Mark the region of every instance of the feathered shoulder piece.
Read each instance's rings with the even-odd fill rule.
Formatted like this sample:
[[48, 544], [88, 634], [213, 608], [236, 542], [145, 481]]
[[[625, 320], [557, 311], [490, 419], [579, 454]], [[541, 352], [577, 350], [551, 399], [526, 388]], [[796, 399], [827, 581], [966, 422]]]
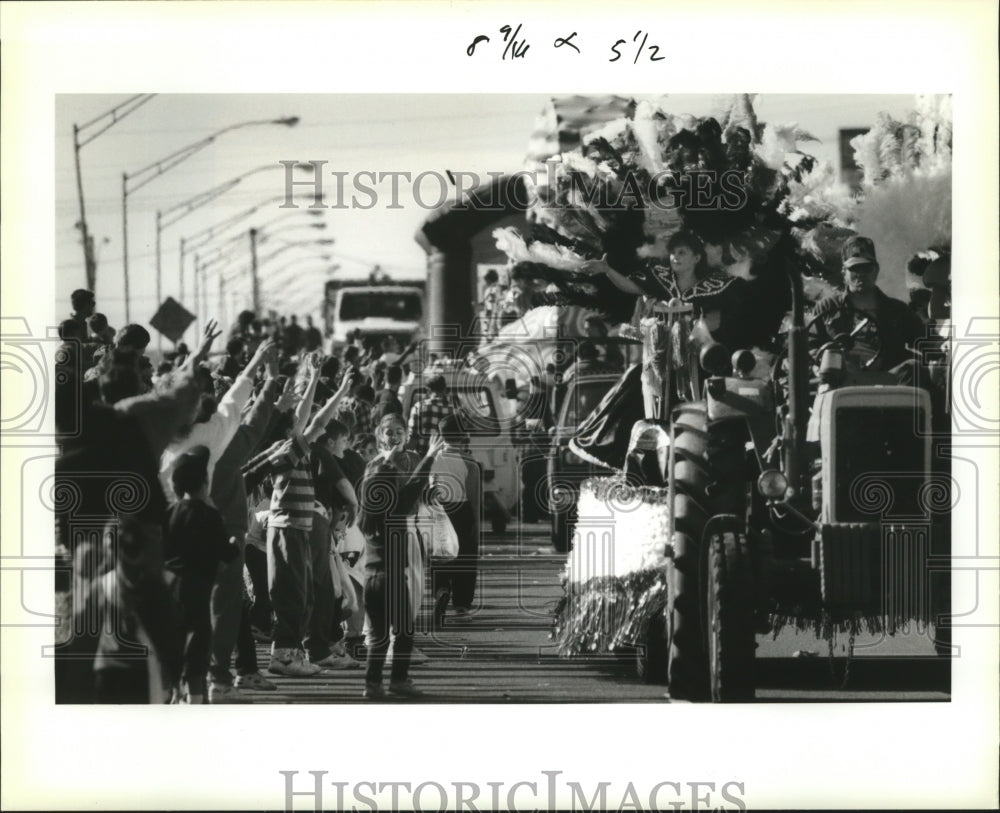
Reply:
[[493, 235], [498, 249], [502, 251], [515, 263], [528, 263], [544, 265], [556, 270], [565, 271], [577, 271], [588, 259], [565, 244], [571, 241], [550, 242], [534, 239], [530, 234], [526, 240], [514, 226], [495, 229]]

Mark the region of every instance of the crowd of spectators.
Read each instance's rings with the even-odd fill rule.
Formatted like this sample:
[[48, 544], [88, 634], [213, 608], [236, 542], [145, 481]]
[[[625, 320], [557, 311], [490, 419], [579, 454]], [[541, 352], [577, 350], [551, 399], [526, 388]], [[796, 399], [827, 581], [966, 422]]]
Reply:
[[[242, 312], [219, 353], [213, 350], [222, 333], [211, 320], [193, 351], [181, 342], [154, 367], [147, 355], [151, 335], [140, 325], [111, 328], [88, 290], [73, 292], [71, 316], [61, 323], [56, 375], [56, 419], [60, 447], [53, 494], [58, 549], [70, 564], [72, 629], [56, 653], [56, 681], [58, 702], [158, 703], [247, 702], [254, 692], [276, 690], [276, 678], [307, 678], [366, 665], [364, 697], [383, 698], [382, 671], [387, 655], [393, 664], [387, 694], [409, 698], [420, 694], [409, 679], [409, 665], [425, 657], [413, 647], [413, 624], [424, 590], [422, 574], [426, 553], [408, 520], [424, 505], [439, 505], [428, 485], [462, 471], [462, 490], [451, 489], [443, 507], [462, 536], [462, 559], [435, 579], [438, 601], [453, 590], [456, 616], [469, 613], [474, 587], [480, 501], [479, 480], [460, 427], [443, 410], [418, 400], [411, 415], [404, 415], [399, 388], [418, 359], [415, 343], [401, 350], [394, 339], [366, 345], [359, 336], [335, 354], [323, 353], [323, 337], [308, 318], [302, 328], [295, 316], [268, 321]], [[271, 642], [267, 663], [258, 663], [258, 642]], [[406, 428], [417, 421], [423, 434], [410, 438]]]

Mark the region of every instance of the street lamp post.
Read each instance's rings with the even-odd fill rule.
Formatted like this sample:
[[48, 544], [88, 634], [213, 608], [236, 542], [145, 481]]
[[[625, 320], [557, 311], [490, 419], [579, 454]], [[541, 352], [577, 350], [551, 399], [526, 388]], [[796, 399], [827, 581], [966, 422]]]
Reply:
[[[266, 257], [258, 259], [257, 248], [270, 234], [261, 227], [256, 227], [249, 230], [251, 261], [248, 268], [252, 291], [256, 292], [252, 297], [254, 311], [258, 309], [260, 301], [259, 291], [260, 285], [257, 267], [283, 251], [299, 245], [308, 244], [282, 241], [284, 246]], [[234, 261], [235, 257], [227, 257], [224, 252], [227, 246], [232, 245], [245, 238], [239, 232], [212, 249], [212, 256], [199, 255], [201, 259], [200, 269], [204, 272], [221, 262], [222, 266], [216, 270], [221, 274], [225, 265]], [[326, 229], [326, 223], [313, 223], [309, 224], [289, 224], [289, 229], [303, 228]], [[234, 218], [230, 218], [225, 224], [227, 227], [234, 224], [236, 220], [244, 218], [260, 207], [258, 206]], [[269, 226], [275, 222], [288, 219], [289, 215], [281, 215], [264, 225]], [[203, 248], [213, 241], [210, 237], [197, 244], [199, 248]], [[332, 239], [311, 241], [318, 244], [329, 245], [333, 243]], [[182, 250], [188, 247], [191, 241], [189, 236], [182, 247]], [[210, 231], [214, 231], [218, 227], [211, 227]]]
[[[280, 163], [261, 165], [219, 184], [165, 210], [156, 210], [156, 267], [157, 271], [156, 288], [157, 302], [161, 297], [161, 269], [162, 265], [161, 238], [162, 230], [177, 223], [186, 216], [216, 199], [242, 182], [246, 178], [263, 171], [280, 168]], [[183, 274], [184, 262], [184, 241], [182, 237], [180, 246], [181, 260], [180, 264], [179, 295], [183, 302], [184, 284]]]
[[259, 290], [258, 264], [257, 251], [257, 229], [251, 228], [249, 232], [251, 259], [252, 304], [254, 312], [259, 314], [260, 301]]
[[[94, 249], [93, 237], [89, 233], [86, 217], [80, 155], [82, 148], [94, 140], [128, 115], [153, 98], [154, 94], [138, 94], [82, 125], [73, 124], [73, 140], [75, 169], [80, 215], [79, 225], [83, 247], [87, 289], [96, 293], [96, 270], [97, 264]], [[105, 124], [95, 132], [84, 133], [100, 123]]]
[[200, 308], [199, 291], [198, 278], [199, 256], [196, 252], [194, 258], [193, 280], [194, 300], [194, 311], [196, 332], [200, 331]]
[[[194, 234], [180, 240], [180, 263], [179, 270], [180, 282], [179, 289], [182, 300], [184, 293], [185, 259], [187, 251], [191, 249], [199, 249], [209, 244], [220, 233], [252, 215], [266, 205], [285, 200], [285, 195], [268, 198], [261, 202], [235, 215], [230, 216]], [[270, 220], [266, 225], [270, 225], [276, 222], [304, 214], [320, 218], [324, 214], [320, 211], [307, 209], [288, 212]], [[241, 231], [235, 238], [242, 240], [243, 236]]]
[[[336, 264], [331, 264], [332, 256], [325, 254], [297, 258], [269, 274], [267, 281], [271, 286], [270, 291], [267, 285], [262, 286], [261, 299], [264, 307], [270, 307], [277, 296], [277, 301], [288, 302], [288, 293], [290, 286], [284, 284], [279, 276], [282, 272], [293, 273], [297, 280], [304, 279], [314, 280], [323, 274], [329, 279], [340, 266]], [[316, 292], [305, 291], [302, 296], [316, 298]], [[322, 263], [306, 268], [301, 267], [305, 262]], [[289, 270], [294, 265], [294, 272]]]
[[74, 122], [73, 129], [73, 138], [76, 175], [76, 182], [79, 200], [81, 237], [84, 249], [85, 272], [87, 289], [94, 291], [96, 284], [96, 263], [94, 259], [91, 240], [87, 226], [80, 163], [79, 127]]
[[[127, 212], [127, 174], [123, 172], [122, 177], [122, 198], [123, 204], [122, 213], [123, 235], [123, 255], [125, 320], [127, 325], [131, 323], [130, 314], [129, 278], [128, 267], [128, 235]], [[158, 308], [159, 302], [156, 303]]]
[[[156, 178], [164, 174], [204, 148], [212, 144], [217, 138], [225, 133], [251, 126], [272, 125], [294, 126], [299, 122], [298, 116], [267, 120], [253, 120], [230, 125], [206, 137], [175, 151], [167, 156], [131, 174], [123, 172], [122, 177], [123, 241], [123, 263], [126, 321], [130, 321], [128, 229], [127, 209], [129, 196]], [[157, 291], [157, 308], [159, 305], [159, 291]]]

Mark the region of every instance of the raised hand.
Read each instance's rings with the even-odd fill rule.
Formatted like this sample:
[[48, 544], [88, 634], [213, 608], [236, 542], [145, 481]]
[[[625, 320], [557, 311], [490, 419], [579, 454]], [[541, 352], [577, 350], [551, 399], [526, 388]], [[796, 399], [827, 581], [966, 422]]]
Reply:
[[340, 385], [334, 395], [334, 398], [338, 398], [342, 397], [349, 392], [352, 382], [352, 378], [349, 373], [345, 373]]
[[593, 275], [602, 274], [606, 274], [611, 268], [607, 262], [607, 255], [605, 254], [600, 259], [594, 260], [589, 260], [580, 265], [578, 270], [583, 273]]
[[260, 344], [247, 366], [247, 371], [251, 373], [264, 362], [267, 361], [269, 365], [273, 362], [276, 368], [276, 345], [273, 340], [267, 339]]
[[208, 321], [203, 332], [203, 339], [197, 351], [191, 356], [189, 360], [192, 366], [196, 365], [207, 358], [208, 354], [215, 339], [222, 335], [222, 330], [218, 328], [218, 323], [214, 318]]
[[269, 379], [275, 379], [279, 376], [280, 370], [278, 359], [278, 355], [275, 344], [275, 349], [270, 352], [266, 359], [266, 377]]
[[445, 447], [445, 438], [440, 434], [436, 432], [429, 444], [427, 455], [429, 457], [434, 457]]
[[280, 412], [285, 412], [295, 407], [298, 397], [295, 392], [295, 380], [289, 377], [286, 381], [283, 391], [275, 405], [275, 409]]
[[218, 328], [217, 320], [211, 318], [207, 323], [203, 331], [204, 340], [207, 340], [210, 344], [216, 338], [222, 334], [222, 330]]

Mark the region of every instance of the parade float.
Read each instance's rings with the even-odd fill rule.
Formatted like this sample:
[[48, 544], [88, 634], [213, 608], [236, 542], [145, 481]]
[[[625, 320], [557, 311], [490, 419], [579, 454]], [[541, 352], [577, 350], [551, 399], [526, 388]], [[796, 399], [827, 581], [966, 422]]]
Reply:
[[[906, 260], [925, 249], [941, 254], [950, 239], [950, 117], [944, 101], [925, 99], [908, 124], [882, 117], [874, 130], [854, 143], [866, 180], [860, 195], [853, 195], [798, 145], [812, 138], [794, 126], [759, 123], [749, 96], [738, 96], [720, 118], [675, 115], [650, 102], [626, 105], [622, 117], [580, 134], [579, 145], [549, 158], [546, 174], [533, 186], [527, 234], [506, 228], [494, 234], [521, 278], [544, 281], [557, 302], [593, 308], [611, 321], [626, 321], [643, 343], [643, 364], [630, 369], [597, 408], [570, 448], [608, 471], [584, 483], [553, 634], [563, 655], [633, 651], [642, 678], [668, 684], [673, 698], [743, 701], [753, 698], [754, 635], [790, 623], [823, 631], [895, 630], [913, 616], [928, 622], [926, 600], [916, 610], [886, 589], [876, 512], [884, 507], [885, 482], [843, 495], [848, 443], [892, 443], [911, 468], [895, 474], [923, 479], [913, 517], [943, 508], [941, 482], [934, 478], [927, 437], [895, 436], [879, 415], [891, 414], [906, 426], [928, 429], [930, 408], [920, 389], [880, 385], [878, 393], [859, 378], [837, 379], [833, 394], [811, 416], [813, 373], [846, 347], [823, 347], [824, 357], [811, 357], [805, 339], [804, 311], [839, 282], [840, 246], [859, 231], [889, 244], [885, 275], [890, 291], [911, 286]], [[724, 289], [730, 277], [772, 282], [770, 297], [756, 301], [757, 317], [774, 328], [771, 338], [724, 348], [684, 297], [648, 287], [651, 276], [663, 279], [669, 238], [683, 229], [700, 237]], [[926, 553], [948, 535], [904, 523], [894, 528], [892, 554], [907, 567], [926, 568]], [[864, 441], [844, 420], [870, 418], [884, 433]], [[620, 408], [641, 378], [641, 414]], [[634, 284], [638, 298], [612, 279], [608, 267]], [[624, 426], [607, 425], [615, 412], [640, 418]], [[850, 513], [859, 500], [869, 514]]]

